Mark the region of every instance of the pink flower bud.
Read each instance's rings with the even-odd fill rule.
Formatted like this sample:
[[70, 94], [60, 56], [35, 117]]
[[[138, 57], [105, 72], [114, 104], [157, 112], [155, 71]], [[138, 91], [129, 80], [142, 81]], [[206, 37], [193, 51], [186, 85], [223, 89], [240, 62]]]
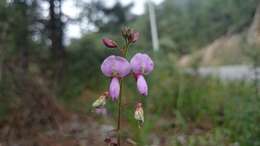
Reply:
[[115, 41], [112, 40], [108, 38], [104, 38], [103, 37], [102, 42], [106, 47], [111, 48], [117, 48], [118, 46]]
[[112, 100], [116, 100], [119, 96], [120, 92], [120, 86], [119, 79], [117, 77], [113, 77], [110, 84], [109, 93], [112, 98]]
[[140, 33], [138, 32], [132, 32], [128, 38], [128, 41], [132, 43], [134, 43], [139, 39]]
[[137, 88], [140, 94], [146, 96], [148, 95], [148, 87], [143, 75], [139, 75], [137, 78]]

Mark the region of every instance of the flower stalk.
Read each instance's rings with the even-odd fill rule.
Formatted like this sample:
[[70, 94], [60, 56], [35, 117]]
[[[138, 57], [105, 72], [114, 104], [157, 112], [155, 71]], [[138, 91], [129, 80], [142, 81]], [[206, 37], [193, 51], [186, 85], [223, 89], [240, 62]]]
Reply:
[[[120, 79], [120, 90], [118, 102], [118, 112], [117, 127], [117, 134], [118, 146], [122, 145], [121, 144], [121, 130], [120, 132], [121, 124], [121, 113], [122, 107], [121, 109], [122, 105], [122, 100], [123, 84], [123, 79]], [[121, 56], [125, 58], [127, 57], [127, 53], [129, 45], [129, 43], [127, 39], [125, 39], [125, 46], [121, 49], [122, 51], [121, 55], [123, 55]]]
[[120, 140], [121, 138], [120, 127], [121, 129], [121, 113], [122, 99], [122, 89], [123, 91], [122, 86], [122, 79], [120, 82], [120, 88], [121, 88], [119, 96], [118, 105], [118, 112], [117, 127], [117, 134], [118, 146], [120, 146], [121, 142]]
[[[143, 53], [138, 53], [133, 56], [130, 62], [126, 59], [128, 51], [130, 44], [134, 44], [139, 38], [140, 34], [132, 29], [124, 27], [121, 32], [124, 39], [124, 44], [121, 48], [117, 42], [111, 39], [107, 38], [102, 38], [102, 43], [108, 48], [117, 48], [120, 52], [120, 56], [111, 55], [106, 58], [101, 65], [101, 70], [103, 74], [111, 79], [110, 85], [109, 87], [109, 91], [107, 92], [93, 103], [93, 107], [96, 108], [96, 113], [106, 114], [105, 104], [106, 104], [107, 97], [111, 97], [112, 101], [118, 100], [117, 117], [117, 127], [114, 131], [117, 132], [107, 137], [104, 141], [110, 145], [114, 145], [121, 146], [121, 121], [122, 113], [123, 83], [124, 78], [128, 76], [130, 73], [133, 74], [136, 80], [138, 92], [139, 92], [141, 96], [148, 96], [148, 86], [144, 76], [149, 74], [153, 69], [154, 65], [152, 60], [147, 54]], [[142, 103], [138, 103], [135, 110], [134, 117], [138, 122], [140, 128], [144, 124], [144, 115], [142, 107]]]

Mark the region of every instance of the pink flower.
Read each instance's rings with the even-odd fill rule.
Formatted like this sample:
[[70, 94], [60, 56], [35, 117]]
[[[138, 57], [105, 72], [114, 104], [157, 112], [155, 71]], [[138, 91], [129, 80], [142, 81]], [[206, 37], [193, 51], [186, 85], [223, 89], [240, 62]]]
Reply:
[[118, 98], [120, 91], [120, 78], [122, 78], [128, 75], [131, 70], [131, 67], [129, 63], [125, 58], [118, 56], [110, 55], [112, 56], [107, 57], [103, 62], [101, 66], [101, 69], [104, 75], [108, 77], [112, 77], [112, 78], [109, 89], [109, 93], [113, 100], [115, 100]]
[[118, 46], [115, 41], [112, 40], [108, 38], [104, 38], [103, 37], [102, 42], [106, 47], [111, 48], [117, 48]]
[[140, 53], [136, 53], [132, 58], [130, 62], [132, 70], [133, 71], [135, 76], [137, 79], [137, 86], [139, 93], [145, 96], [149, 95], [148, 94], [148, 87], [144, 77], [144, 75], [147, 75], [153, 70], [154, 66], [152, 59], [146, 54]]

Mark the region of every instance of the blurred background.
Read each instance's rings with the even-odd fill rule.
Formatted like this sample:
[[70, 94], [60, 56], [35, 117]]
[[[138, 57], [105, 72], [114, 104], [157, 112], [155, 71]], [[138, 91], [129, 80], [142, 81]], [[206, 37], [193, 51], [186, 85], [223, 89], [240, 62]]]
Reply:
[[[149, 86], [149, 96], [144, 98], [137, 93], [135, 82], [132, 78], [127, 79], [124, 89], [122, 120], [123, 127], [122, 134], [126, 145], [153, 146], [260, 146], [260, 97], [259, 93], [260, 63], [260, 0], [129, 0], [0, 0], [0, 146], [105, 146], [104, 140], [109, 131], [115, 127], [117, 104], [111, 101], [106, 105], [108, 113], [104, 115], [99, 115], [93, 112], [92, 104], [108, 87], [109, 79], [103, 76], [100, 70], [100, 64], [109, 54], [118, 54], [116, 50], [105, 48], [101, 42], [102, 37], [109, 37], [115, 40], [121, 40], [120, 31], [123, 26], [129, 26], [140, 32], [141, 36], [137, 43], [129, 49], [128, 59], [138, 52], [144, 52], [151, 55], [155, 63], [155, 70], [147, 77]], [[144, 102], [145, 120], [144, 127], [140, 129], [134, 118], [135, 104], [138, 100]]]

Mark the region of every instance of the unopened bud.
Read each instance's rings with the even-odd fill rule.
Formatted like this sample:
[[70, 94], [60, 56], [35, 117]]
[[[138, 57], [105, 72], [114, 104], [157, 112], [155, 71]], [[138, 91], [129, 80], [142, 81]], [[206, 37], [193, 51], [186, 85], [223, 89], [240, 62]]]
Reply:
[[102, 42], [106, 47], [111, 48], [117, 48], [118, 46], [115, 41], [112, 40], [108, 38], [104, 38], [103, 37]]
[[138, 32], [131, 32], [130, 36], [128, 37], [128, 41], [132, 43], [134, 43], [139, 39], [140, 33]]
[[128, 39], [131, 33], [132, 33], [132, 29], [131, 29], [128, 27], [123, 27], [121, 31], [123, 37], [127, 39]]

